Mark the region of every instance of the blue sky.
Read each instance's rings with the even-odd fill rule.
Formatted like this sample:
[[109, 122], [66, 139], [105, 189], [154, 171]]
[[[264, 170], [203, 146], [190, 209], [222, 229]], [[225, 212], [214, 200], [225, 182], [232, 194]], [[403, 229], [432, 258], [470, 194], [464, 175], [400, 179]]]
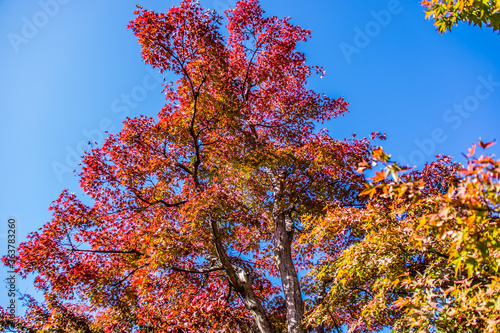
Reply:
[[[164, 0], [77, 1], [73, 0], [0, 0], [0, 88], [1, 134], [0, 211], [0, 254], [6, 252], [5, 226], [10, 215], [18, 218], [18, 240], [24, 240], [27, 233], [37, 229], [51, 218], [47, 207], [65, 187], [79, 194], [78, 181], [70, 171], [75, 168], [88, 140], [102, 140], [105, 130], [115, 132], [121, 129], [123, 117], [145, 114], [154, 116], [163, 104], [160, 82], [161, 78], [142, 62], [138, 43], [125, 25], [132, 19], [136, 3], [158, 11], [165, 11], [178, 1]], [[439, 153], [460, 157], [480, 136], [485, 140], [500, 139], [500, 37], [489, 30], [462, 24], [450, 33], [439, 35], [430, 21], [425, 21], [419, 1], [391, 0], [378, 1], [296, 0], [261, 0], [262, 7], [269, 15], [290, 16], [293, 23], [312, 30], [312, 39], [299, 46], [311, 64], [322, 65], [326, 71], [326, 77], [311, 79], [311, 87], [333, 97], [342, 95], [351, 103], [350, 114], [326, 124], [333, 136], [340, 139], [355, 133], [366, 137], [373, 131], [387, 132], [388, 138], [382, 147], [398, 161], [419, 166]], [[235, 0], [200, 0], [204, 6], [218, 10], [234, 5]], [[489, 151], [498, 155], [500, 149], [498, 145]], [[27, 282], [20, 285], [25, 290], [32, 291]]]

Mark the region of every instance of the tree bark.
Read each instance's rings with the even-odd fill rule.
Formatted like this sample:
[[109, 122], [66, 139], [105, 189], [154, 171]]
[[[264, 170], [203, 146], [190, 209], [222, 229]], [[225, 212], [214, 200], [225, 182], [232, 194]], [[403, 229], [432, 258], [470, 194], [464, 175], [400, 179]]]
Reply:
[[280, 272], [285, 299], [287, 315], [286, 316], [288, 333], [303, 333], [302, 321], [304, 313], [304, 305], [297, 273], [293, 262], [291, 249], [292, 245], [294, 230], [294, 226], [290, 216], [286, 213], [280, 213], [275, 217], [274, 240], [274, 247], [276, 263]]
[[255, 294], [253, 290], [253, 282], [249, 273], [243, 268], [232, 264], [222, 244], [218, 230], [217, 223], [212, 217], [209, 218], [212, 231], [212, 237], [218, 257], [227, 274], [229, 281], [235, 290], [242, 298], [246, 307], [252, 315], [258, 328], [260, 333], [274, 333], [274, 330], [270, 323], [265, 310], [260, 301]]
[[264, 170], [269, 177], [273, 188], [273, 192], [274, 200], [272, 210], [272, 214], [274, 222], [274, 247], [275, 261], [280, 273], [285, 300], [287, 328], [287, 333], [304, 333], [302, 322], [304, 312], [304, 303], [302, 297], [299, 281], [292, 257], [292, 245], [295, 227], [289, 210], [281, 206], [285, 184], [285, 179], [280, 179], [280, 175], [278, 175], [269, 168], [265, 167]]

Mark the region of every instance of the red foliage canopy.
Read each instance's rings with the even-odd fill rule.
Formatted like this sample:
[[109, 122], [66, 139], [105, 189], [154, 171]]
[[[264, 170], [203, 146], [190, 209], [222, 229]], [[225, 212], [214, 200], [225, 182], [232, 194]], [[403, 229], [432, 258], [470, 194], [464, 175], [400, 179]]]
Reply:
[[[152, 328], [167, 332], [233, 332], [256, 328], [265, 333], [286, 327], [289, 332], [302, 332], [301, 320], [306, 309], [296, 269], [306, 269], [320, 246], [305, 254], [294, 241], [294, 235], [300, 232], [303, 215], [321, 215], [329, 204], [354, 205], [363, 179], [356, 171], [357, 163], [368, 157], [369, 143], [367, 139], [335, 140], [324, 130], [316, 131], [316, 124], [345, 113], [348, 103], [342, 98], [333, 99], [308, 89], [306, 83], [311, 74], [324, 72], [320, 67], [305, 65], [305, 55], [295, 50], [296, 44], [309, 38], [310, 32], [290, 23], [289, 18], [265, 17], [256, 0], [240, 0], [236, 8], [227, 12], [227, 38], [221, 34], [221, 17], [191, 1], [186, 0], [166, 13], [157, 13], [139, 8], [130, 26], [141, 44], [144, 61], [160, 71], [176, 73], [178, 80], [165, 86], [166, 103], [156, 118], [142, 117], [127, 119], [121, 132], [108, 138], [103, 146], [85, 153], [80, 185], [94, 203], [87, 206], [66, 190], [52, 205], [53, 217], [40, 232], [31, 233], [29, 241], [21, 244], [15, 264], [21, 274], [37, 272], [36, 285], [53, 298], [87, 304], [87, 328], [92, 331], [123, 332]], [[58, 303], [43, 320], [33, 312], [24, 319], [25, 324], [49, 329], [67, 324], [60, 309], [70, 309]], [[281, 277], [282, 287], [273, 284], [272, 276]]]

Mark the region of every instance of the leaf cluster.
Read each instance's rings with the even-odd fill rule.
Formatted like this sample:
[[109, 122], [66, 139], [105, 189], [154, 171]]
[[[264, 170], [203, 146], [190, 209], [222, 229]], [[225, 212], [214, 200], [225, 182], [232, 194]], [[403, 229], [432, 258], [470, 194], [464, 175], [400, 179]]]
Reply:
[[[371, 163], [366, 162], [360, 167], [371, 168], [375, 161], [383, 166], [366, 186], [364, 194], [370, 198], [366, 206], [357, 209], [332, 207], [325, 218], [315, 222], [315, 232], [322, 236], [343, 242], [348, 236], [350, 241], [331, 252], [327, 252], [311, 272], [312, 285], [318, 293], [318, 282], [325, 284], [327, 292], [323, 302], [309, 314], [308, 322], [325, 321], [335, 328], [347, 323], [350, 332], [372, 332], [391, 325], [394, 331], [413, 332], [498, 332], [500, 325], [499, 225], [500, 201], [500, 161], [487, 156], [474, 157], [475, 145], [467, 157], [469, 162], [465, 168], [443, 156], [420, 171], [407, 172], [389, 160], [390, 156], [375, 150]], [[478, 143], [484, 149], [493, 143]], [[395, 172], [396, 176], [388, 179]]]
[[467, 22], [468, 24], [481, 27], [486, 26], [492, 28], [494, 32], [500, 32], [500, 1], [496, 0], [425, 0], [420, 3], [425, 7], [426, 19], [433, 19], [437, 30], [441, 33], [449, 31], [460, 22]]

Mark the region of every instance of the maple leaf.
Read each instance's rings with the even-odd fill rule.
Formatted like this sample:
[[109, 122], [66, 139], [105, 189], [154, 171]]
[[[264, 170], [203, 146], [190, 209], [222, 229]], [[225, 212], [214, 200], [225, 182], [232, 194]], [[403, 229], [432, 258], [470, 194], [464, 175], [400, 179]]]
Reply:
[[[196, 1], [184, 0], [164, 14], [138, 7], [129, 27], [138, 40], [144, 61], [161, 72], [176, 75], [175, 82], [165, 83], [165, 105], [155, 117], [127, 118], [121, 131], [108, 137], [103, 145], [85, 153], [80, 179], [81, 188], [90, 197], [83, 201], [65, 190], [51, 206], [52, 219], [19, 247], [19, 256], [12, 264], [24, 275], [36, 273], [36, 286], [59, 298], [57, 311], [47, 311], [45, 316], [26, 316], [27, 325], [64, 324], [65, 312], [85, 321], [89, 330], [125, 332], [154, 330], [167, 332], [194, 331], [224, 332], [273, 331], [304, 332], [302, 321], [309, 308], [297, 270], [307, 269], [314, 255], [323, 251], [323, 243], [306, 249], [296, 239], [306, 232], [302, 227], [304, 216], [322, 217], [328, 204], [355, 206], [365, 178], [355, 171], [357, 164], [370, 158], [371, 141], [364, 139], [335, 140], [324, 130], [318, 130], [318, 124], [346, 113], [348, 104], [343, 97], [332, 98], [308, 88], [308, 80], [313, 73], [324, 75], [322, 67], [307, 64], [305, 55], [297, 50], [297, 44], [310, 39], [310, 31], [292, 24], [289, 18], [266, 17], [257, 0], [240, 0], [234, 9], [226, 12], [227, 30], [222, 27], [222, 18], [215, 12], [206, 10]], [[68, 303], [88, 304], [90, 308], [64, 305]], [[278, 285], [272, 277], [277, 277], [283, 282]]]

